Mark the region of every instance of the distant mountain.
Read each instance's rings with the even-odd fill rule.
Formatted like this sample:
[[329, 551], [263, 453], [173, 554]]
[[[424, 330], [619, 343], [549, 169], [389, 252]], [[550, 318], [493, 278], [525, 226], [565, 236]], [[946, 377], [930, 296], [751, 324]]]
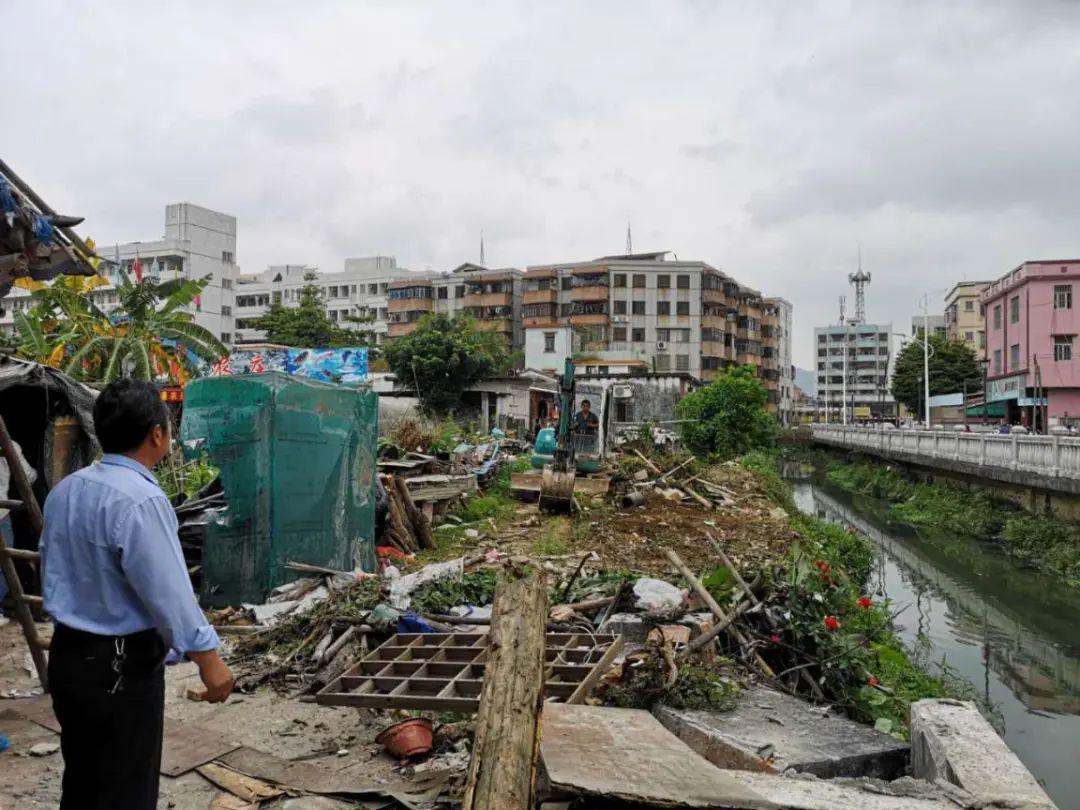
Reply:
[[816, 376], [814, 372], [796, 367], [794, 370], [795, 374], [795, 385], [811, 396], [816, 395]]

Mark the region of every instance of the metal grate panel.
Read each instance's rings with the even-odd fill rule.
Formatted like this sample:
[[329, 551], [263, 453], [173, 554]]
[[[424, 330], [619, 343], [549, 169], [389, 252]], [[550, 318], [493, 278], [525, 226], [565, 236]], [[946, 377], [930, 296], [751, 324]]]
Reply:
[[[478, 708], [488, 653], [488, 633], [432, 633], [428, 634], [398, 634], [390, 638], [368, 656], [325, 687], [317, 696], [318, 704], [382, 709], [389, 708], [472, 712]], [[622, 648], [622, 636], [581, 633], [547, 633], [546, 641], [545, 699], [569, 703], [580, 703]]]

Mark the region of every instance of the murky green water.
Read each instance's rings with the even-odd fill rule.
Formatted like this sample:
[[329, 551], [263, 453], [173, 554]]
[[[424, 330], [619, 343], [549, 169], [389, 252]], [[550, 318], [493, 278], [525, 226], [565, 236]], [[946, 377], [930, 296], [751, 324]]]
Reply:
[[910, 605], [897, 619], [901, 637], [910, 645], [927, 644], [932, 661], [946, 660], [954, 670], [970, 680], [998, 707], [1004, 721], [1004, 738], [1062, 808], [1080, 808], [1080, 592], [1065, 587], [1052, 577], [1022, 568], [990, 545], [951, 535], [922, 532], [887, 520], [888, 505], [879, 500], [852, 495], [822, 482], [792, 481], [799, 509], [827, 520], [855, 527], [874, 541], [879, 551], [872, 587], [899, 606]]

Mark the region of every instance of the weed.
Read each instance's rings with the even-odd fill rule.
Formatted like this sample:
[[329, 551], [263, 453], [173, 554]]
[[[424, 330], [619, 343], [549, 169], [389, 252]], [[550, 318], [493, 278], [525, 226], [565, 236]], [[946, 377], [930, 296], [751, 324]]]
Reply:
[[494, 596], [496, 581], [496, 572], [486, 570], [465, 573], [460, 580], [442, 580], [422, 587], [412, 594], [412, 608], [419, 613], [446, 613], [452, 607], [463, 604], [480, 606], [490, 604]]

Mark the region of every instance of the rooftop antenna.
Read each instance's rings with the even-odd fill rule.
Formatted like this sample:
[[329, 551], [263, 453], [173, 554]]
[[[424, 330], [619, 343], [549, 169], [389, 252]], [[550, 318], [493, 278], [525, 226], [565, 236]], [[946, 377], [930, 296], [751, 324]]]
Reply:
[[631, 256], [632, 252], [632, 243], [631, 228], [629, 220], [628, 220], [626, 236], [626, 254]]
[[840, 313], [839, 324], [844, 326], [845, 321], [846, 297], [842, 295], [839, 298]]
[[865, 323], [865, 288], [871, 280], [871, 274], [863, 270], [861, 264], [861, 246], [859, 246], [858, 253], [858, 268], [856, 273], [848, 274], [849, 283], [855, 286], [856, 295], [855, 306], [855, 314], [854, 321], [859, 324]]
[[484, 239], [483, 230], [481, 230], [480, 239], [480, 250], [479, 263], [481, 266], [485, 266], [485, 256]]

